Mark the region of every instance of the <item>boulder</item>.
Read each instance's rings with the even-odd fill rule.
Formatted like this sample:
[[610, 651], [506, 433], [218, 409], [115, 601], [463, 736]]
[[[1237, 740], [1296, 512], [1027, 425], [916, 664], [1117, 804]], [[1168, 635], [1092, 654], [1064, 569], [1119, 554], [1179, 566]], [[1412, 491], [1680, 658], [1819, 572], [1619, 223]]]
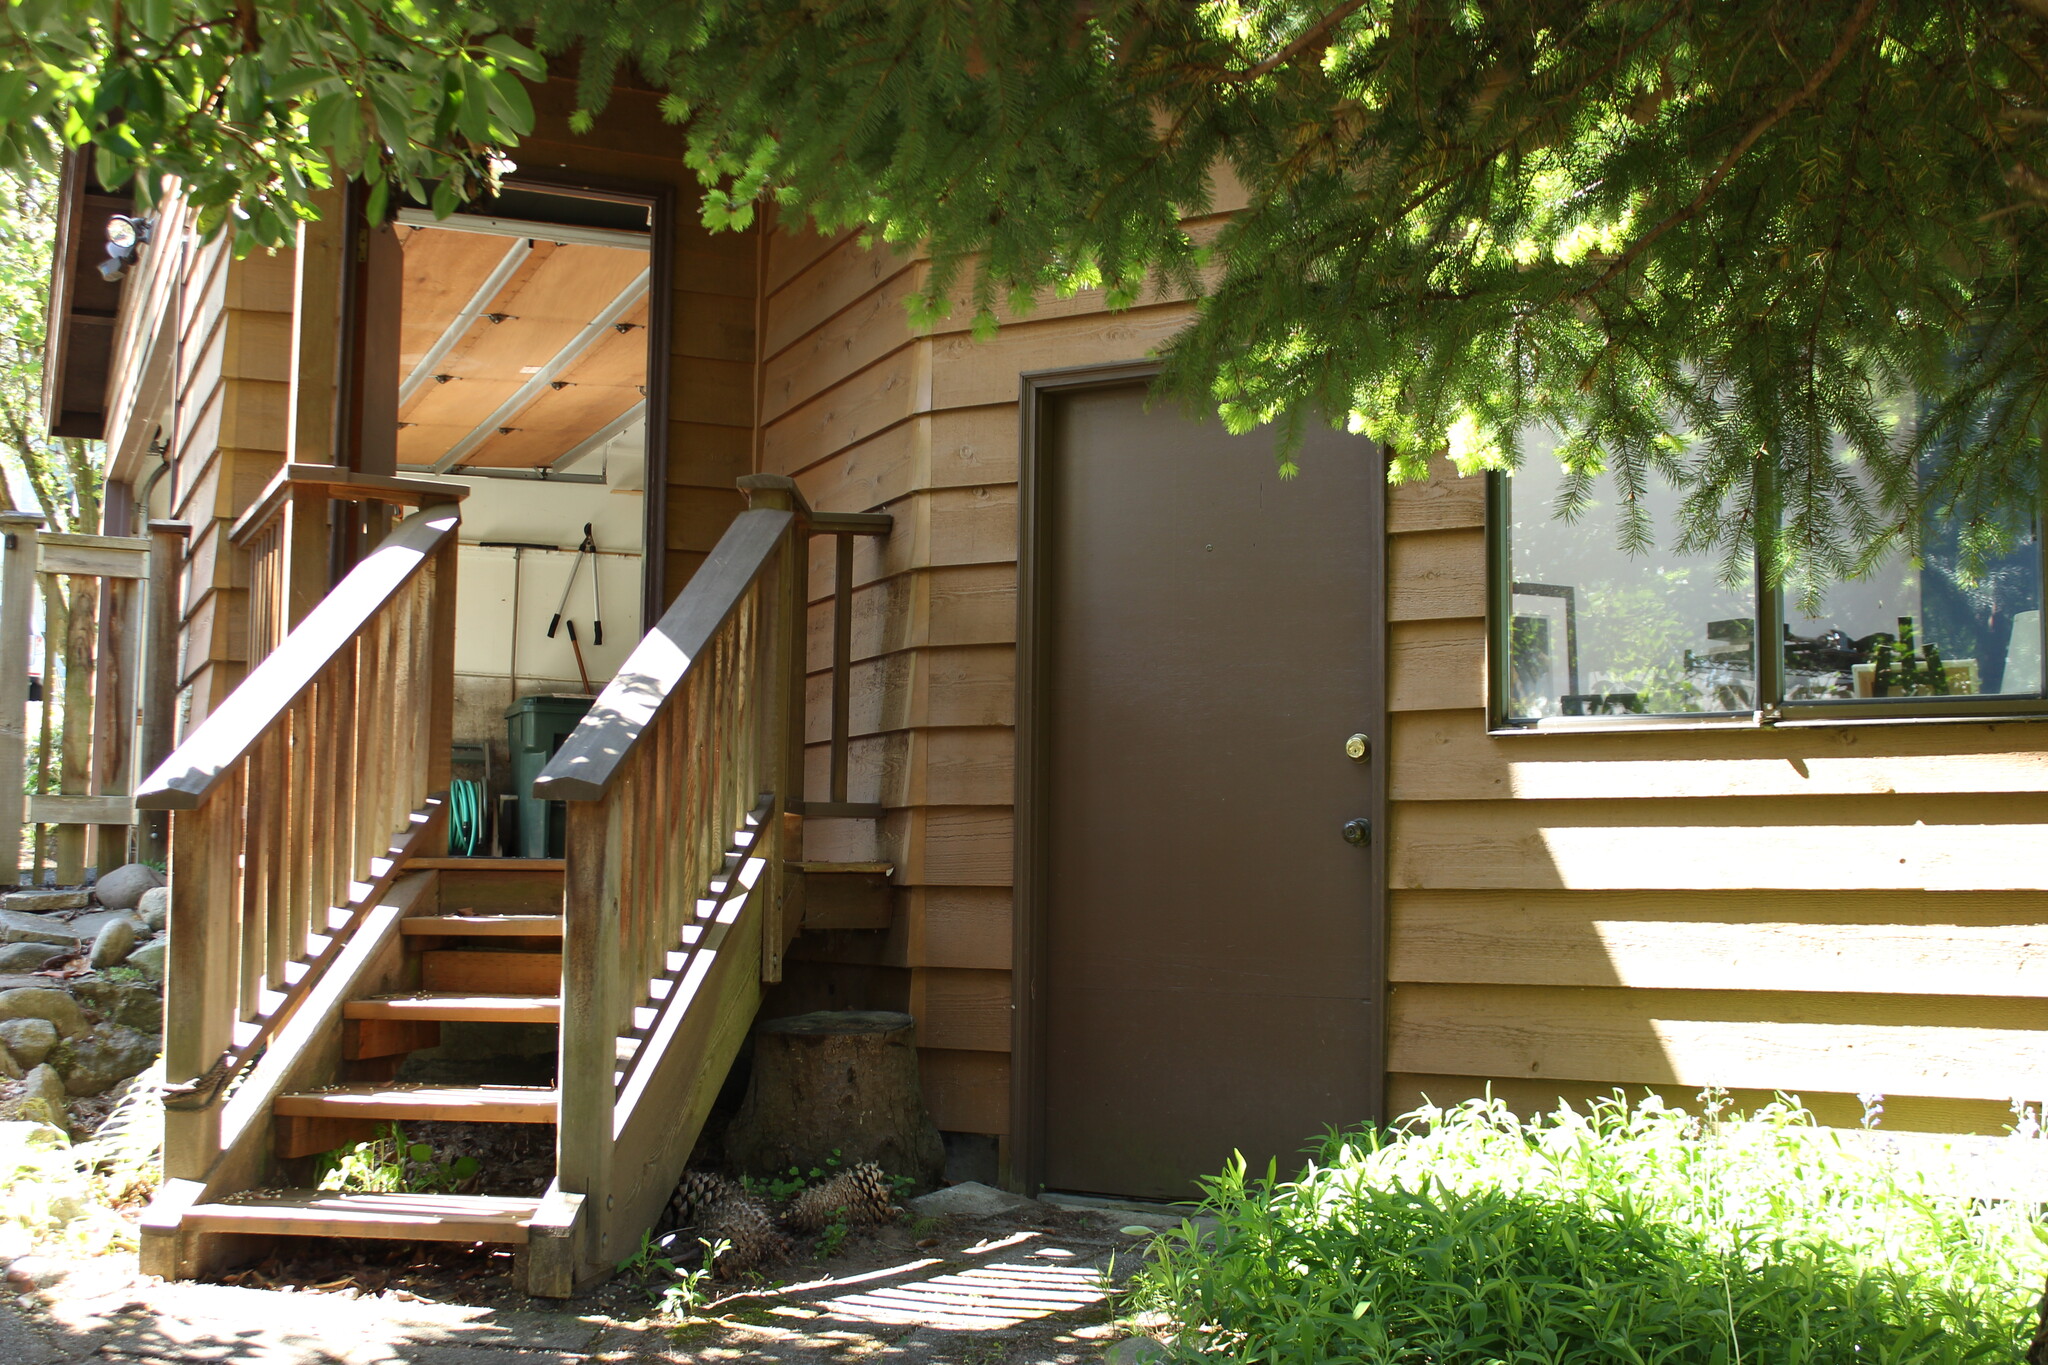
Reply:
[[135, 968], [154, 980], [161, 981], [164, 974], [164, 966], [168, 945], [164, 940], [158, 939], [135, 949], [129, 956], [125, 965]]
[[124, 962], [136, 945], [137, 937], [135, 922], [126, 918], [116, 918], [108, 921], [100, 930], [94, 940], [88, 961], [93, 968], [101, 970]]
[[14, 974], [38, 971], [51, 957], [62, 954], [66, 949], [50, 943], [26, 942], [0, 945], [0, 973]]
[[64, 947], [74, 947], [81, 937], [80, 931], [62, 919], [47, 919], [40, 915], [10, 910], [0, 910], [0, 940], [9, 943], [40, 943]]
[[0, 1047], [0, 1075], [10, 1080], [21, 1080], [25, 1073], [24, 1069], [4, 1047]]
[[170, 903], [170, 893], [167, 886], [157, 886], [144, 892], [136, 908], [146, 927], [153, 931], [159, 931], [164, 928], [168, 918]]
[[41, 913], [83, 909], [90, 904], [90, 893], [83, 890], [69, 891], [25, 891], [8, 893], [0, 901], [0, 905], [9, 911]]
[[116, 1024], [102, 1022], [78, 1037], [64, 1039], [51, 1051], [47, 1065], [54, 1066], [63, 1076], [68, 1094], [81, 1097], [101, 1094], [116, 1084], [145, 1070], [158, 1056], [161, 1045], [159, 1038]]
[[25, 1069], [39, 1066], [58, 1043], [59, 1037], [55, 1026], [47, 1020], [39, 1018], [18, 1018], [0, 1021], [0, 1043], [19, 1065]]
[[0, 1111], [0, 1117], [10, 1121], [22, 1121], [46, 1124], [63, 1131], [69, 1131], [69, 1117], [66, 1108], [66, 1085], [60, 1074], [48, 1064], [32, 1069], [21, 1084], [18, 1096]]
[[62, 990], [38, 987], [22, 987], [0, 992], [0, 1020], [33, 1018], [46, 1020], [53, 1024], [60, 1035], [69, 1038], [84, 1032], [87, 1026], [84, 1012], [76, 1000]]
[[[151, 986], [129, 982], [117, 982], [100, 979], [84, 979], [72, 983], [70, 989], [72, 994], [105, 1020], [149, 1034], [161, 1033], [163, 1024], [163, 1002], [157, 990]], [[0, 1038], [4, 1038], [5, 1025], [0, 1025]]]
[[131, 863], [116, 868], [100, 877], [93, 890], [100, 904], [110, 909], [131, 910], [137, 908], [145, 891], [166, 885], [164, 875], [146, 864]]
[[927, 1217], [955, 1216], [969, 1218], [981, 1218], [1039, 1208], [1037, 1201], [976, 1182], [963, 1182], [908, 1201], [908, 1207], [916, 1214]]

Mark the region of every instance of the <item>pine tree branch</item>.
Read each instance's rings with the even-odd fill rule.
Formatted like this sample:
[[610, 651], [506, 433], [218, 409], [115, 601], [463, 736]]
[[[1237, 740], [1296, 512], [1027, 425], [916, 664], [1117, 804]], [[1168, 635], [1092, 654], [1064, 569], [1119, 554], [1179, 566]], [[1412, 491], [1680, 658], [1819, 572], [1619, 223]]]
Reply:
[[1878, 0], [1863, 0], [1846, 24], [1831, 55], [1798, 90], [1789, 95], [1749, 130], [1726, 156], [1687, 206], [1670, 215], [1618, 255], [1598, 279], [1581, 291], [1581, 295], [1598, 292], [1627, 269], [1645, 251], [1670, 230], [1697, 215], [1743, 155], [1777, 123], [1798, 106], [1812, 98], [1847, 57], [1862, 34], [1876, 8]]
[[1331, 33], [1339, 23], [1364, 6], [1366, 0], [1345, 0], [1280, 50], [1249, 68], [1225, 72], [1217, 78], [1224, 84], [1233, 84], [1248, 82], [1269, 74], [1311, 50], [1319, 51], [1327, 47]]

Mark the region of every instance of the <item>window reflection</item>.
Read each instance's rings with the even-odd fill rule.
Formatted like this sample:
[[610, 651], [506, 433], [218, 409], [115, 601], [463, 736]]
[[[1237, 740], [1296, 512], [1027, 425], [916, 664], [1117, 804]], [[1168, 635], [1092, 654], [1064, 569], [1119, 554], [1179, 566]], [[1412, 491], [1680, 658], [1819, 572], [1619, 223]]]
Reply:
[[1563, 475], [1553, 455], [1554, 437], [1525, 439], [1522, 469], [1503, 482], [1507, 492], [1511, 586], [1507, 646], [1507, 706], [1510, 719], [1734, 712], [1756, 708], [1755, 616], [1749, 570], [1734, 589], [1722, 584], [1715, 559], [1662, 548], [1676, 540], [1680, 493], [1658, 482], [1644, 494], [1660, 548], [1633, 556], [1619, 547], [1619, 512], [1604, 480], [1584, 515], [1568, 522], [1555, 517]]

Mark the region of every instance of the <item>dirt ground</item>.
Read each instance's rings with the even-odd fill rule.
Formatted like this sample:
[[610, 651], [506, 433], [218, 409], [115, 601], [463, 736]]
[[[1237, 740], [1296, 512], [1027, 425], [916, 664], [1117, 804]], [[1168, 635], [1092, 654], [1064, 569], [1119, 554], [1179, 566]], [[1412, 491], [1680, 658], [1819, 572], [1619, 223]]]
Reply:
[[704, 1285], [704, 1302], [688, 1322], [661, 1318], [655, 1305], [676, 1276], [655, 1266], [628, 1271], [589, 1295], [565, 1303], [528, 1299], [517, 1287], [514, 1255], [505, 1250], [357, 1242], [273, 1257], [212, 1284], [169, 1283], [137, 1275], [132, 1254], [65, 1259], [29, 1255], [9, 1265], [0, 1304], [0, 1363], [37, 1365], [86, 1360], [221, 1365], [553, 1365], [587, 1361], [832, 1362], [836, 1365], [1077, 1365], [1107, 1358], [1109, 1365], [1135, 1365], [1159, 1350], [1119, 1314], [1114, 1294], [1139, 1262], [1147, 1239], [1124, 1229], [1174, 1222], [1157, 1212], [1034, 1204], [985, 1218], [904, 1219], [851, 1232], [823, 1258], [809, 1245], [748, 1279]]

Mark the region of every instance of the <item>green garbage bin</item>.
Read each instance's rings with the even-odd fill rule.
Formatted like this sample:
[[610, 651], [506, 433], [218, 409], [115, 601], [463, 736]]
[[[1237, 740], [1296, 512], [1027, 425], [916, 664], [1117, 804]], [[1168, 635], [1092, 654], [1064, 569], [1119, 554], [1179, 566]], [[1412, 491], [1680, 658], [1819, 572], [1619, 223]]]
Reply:
[[540, 800], [532, 794], [533, 783], [595, 700], [585, 695], [542, 694], [523, 697], [505, 711], [512, 771], [512, 789], [518, 800], [515, 848], [518, 856], [535, 858], [564, 856], [566, 819], [564, 803]]

